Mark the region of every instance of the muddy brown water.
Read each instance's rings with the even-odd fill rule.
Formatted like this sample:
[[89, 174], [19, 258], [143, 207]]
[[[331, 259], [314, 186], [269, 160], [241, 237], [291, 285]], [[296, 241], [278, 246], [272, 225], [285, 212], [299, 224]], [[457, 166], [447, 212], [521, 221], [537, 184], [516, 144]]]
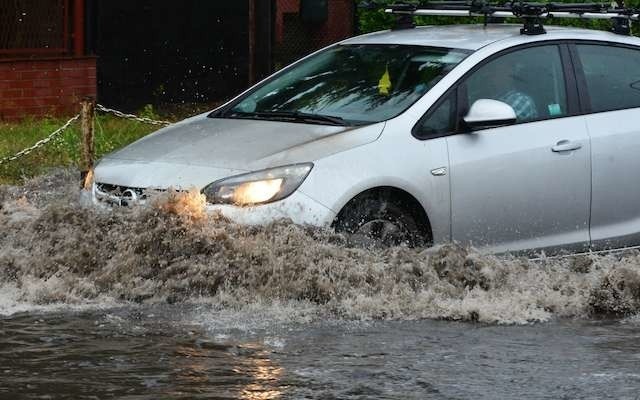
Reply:
[[147, 208], [104, 211], [82, 205], [74, 172], [58, 171], [16, 187], [0, 186], [0, 399], [158, 399], [185, 398], [273, 399], [284, 398], [352, 399], [384, 398], [393, 399], [640, 399], [640, 253], [632, 252], [614, 256], [586, 256], [532, 261], [516, 257], [483, 255], [473, 250], [451, 245], [424, 250], [401, 249], [369, 250], [348, 247], [341, 235], [280, 222], [264, 227], [242, 227], [203, 213], [198, 195], [161, 195]]

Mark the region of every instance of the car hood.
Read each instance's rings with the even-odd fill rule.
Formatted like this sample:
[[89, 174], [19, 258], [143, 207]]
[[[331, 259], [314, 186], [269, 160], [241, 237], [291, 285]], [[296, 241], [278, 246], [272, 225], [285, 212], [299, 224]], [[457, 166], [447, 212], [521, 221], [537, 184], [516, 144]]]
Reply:
[[290, 163], [311, 161], [332, 152], [337, 152], [373, 141], [381, 134], [384, 124], [376, 124], [363, 127], [348, 127], [269, 121], [197, 117], [160, 130], [104, 158], [146, 162], [157, 162], [248, 170], [259, 168], [270, 167], [273, 162], [285, 162]]
[[[269, 121], [209, 118], [201, 115], [162, 129], [122, 149], [103, 158], [96, 169], [96, 179], [113, 184], [141, 187], [178, 185], [182, 186], [190, 184], [200, 186], [205, 182], [239, 173], [295, 163], [308, 162], [375, 141], [383, 131], [384, 122], [360, 127], [348, 127]], [[181, 178], [176, 182], [177, 174]]]

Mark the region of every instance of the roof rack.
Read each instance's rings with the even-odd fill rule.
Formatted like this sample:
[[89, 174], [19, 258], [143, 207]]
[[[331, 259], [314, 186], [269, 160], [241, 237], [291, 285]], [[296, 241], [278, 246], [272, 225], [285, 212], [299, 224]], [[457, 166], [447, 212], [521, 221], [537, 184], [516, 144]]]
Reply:
[[514, 1], [502, 4], [490, 3], [484, 0], [455, 0], [451, 1], [436, 1], [422, 2], [418, 5], [409, 3], [396, 3], [385, 7], [385, 12], [398, 15], [396, 30], [415, 27], [413, 16], [484, 17], [485, 25], [495, 19], [518, 18], [523, 20], [524, 25], [519, 33], [527, 35], [536, 35], [546, 33], [542, 22], [546, 19], [568, 18], [573, 19], [603, 19], [612, 21], [612, 32], [623, 35], [631, 35], [631, 22], [638, 22], [640, 18], [640, 10], [630, 8], [614, 7], [599, 3], [542, 3], [521, 1]]

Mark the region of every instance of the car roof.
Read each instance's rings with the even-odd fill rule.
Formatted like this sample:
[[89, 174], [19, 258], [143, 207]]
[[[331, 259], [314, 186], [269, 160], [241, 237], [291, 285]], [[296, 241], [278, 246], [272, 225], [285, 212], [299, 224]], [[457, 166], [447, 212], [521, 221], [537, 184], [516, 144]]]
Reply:
[[566, 39], [597, 40], [640, 45], [640, 39], [602, 31], [569, 27], [545, 26], [547, 33], [542, 35], [520, 35], [521, 24], [490, 24], [486, 26], [479, 24], [464, 24], [459, 25], [421, 26], [414, 29], [404, 29], [376, 32], [348, 39], [340, 43], [347, 44], [392, 44], [415, 45], [462, 49], [474, 51], [495, 42], [511, 38], [521, 38], [523, 43], [541, 40]]

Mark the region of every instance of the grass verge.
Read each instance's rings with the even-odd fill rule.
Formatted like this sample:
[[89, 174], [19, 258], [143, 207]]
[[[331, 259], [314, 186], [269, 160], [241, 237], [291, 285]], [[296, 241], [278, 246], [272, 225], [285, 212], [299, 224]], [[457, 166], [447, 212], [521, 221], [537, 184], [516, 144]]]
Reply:
[[[69, 167], [78, 166], [80, 155], [80, 129], [79, 122], [75, 122], [64, 132], [50, 143], [17, 160], [0, 165], [0, 184], [20, 184], [25, 180], [44, 173], [54, 167]], [[158, 129], [158, 126], [149, 125], [130, 120], [126, 120], [106, 115], [97, 115], [95, 126], [95, 142], [97, 159]], [[0, 159], [12, 155], [46, 137], [66, 122], [67, 118], [46, 118], [44, 119], [30, 119], [17, 123], [0, 123]]]

